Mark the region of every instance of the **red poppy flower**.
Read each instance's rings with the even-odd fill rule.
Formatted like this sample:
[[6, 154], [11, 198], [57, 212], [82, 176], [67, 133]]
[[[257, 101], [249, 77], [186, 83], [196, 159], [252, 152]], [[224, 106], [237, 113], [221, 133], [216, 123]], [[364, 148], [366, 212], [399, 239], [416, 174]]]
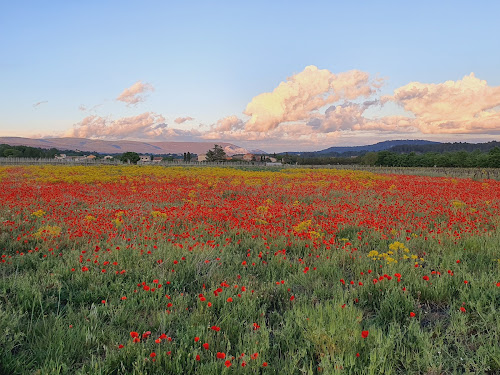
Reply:
[[362, 338], [367, 338], [369, 334], [369, 331], [367, 330], [363, 330], [361, 334]]

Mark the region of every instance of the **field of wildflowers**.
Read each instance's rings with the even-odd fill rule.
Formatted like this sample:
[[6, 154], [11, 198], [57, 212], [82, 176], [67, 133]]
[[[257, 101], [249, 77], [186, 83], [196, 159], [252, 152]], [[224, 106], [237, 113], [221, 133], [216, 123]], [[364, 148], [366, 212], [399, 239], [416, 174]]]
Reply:
[[0, 168], [0, 373], [11, 374], [404, 374], [500, 374], [500, 234], [499, 230], [500, 188], [499, 181], [377, 174], [361, 171], [288, 169], [277, 171], [247, 171], [229, 168], [118, 166], [29, 166]]

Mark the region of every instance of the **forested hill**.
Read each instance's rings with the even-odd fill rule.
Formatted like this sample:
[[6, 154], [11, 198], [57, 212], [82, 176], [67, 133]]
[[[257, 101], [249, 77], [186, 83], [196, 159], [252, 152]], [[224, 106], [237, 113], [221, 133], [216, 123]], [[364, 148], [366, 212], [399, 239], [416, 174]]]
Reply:
[[394, 147], [405, 145], [412, 146], [427, 146], [438, 145], [441, 143], [432, 141], [424, 140], [389, 140], [376, 143], [377, 144], [358, 146], [352, 146], [330, 147], [326, 149], [315, 152], [318, 155], [350, 153], [377, 152], [378, 151], [388, 150]]
[[375, 144], [362, 146], [353, 146], [331, 147], [323, 150], [312, 152], [288, 152], [287, 155], [297, 155], [303, 157], [314, 157], [337, 156], [346, 157], [363, 155], [369, 152], [389, 151], [395, 153], [401, 154], [414, 152], [420, 154], [431, 152], [435, 153], [456, 152], [462, 151], [471, 152], [475, 151], [488, 152], [496, 147], [500, 147], [500, 142], [496, 141], [492, 141], [484, 143], [470, 143], [464, 142], [444, 143], [422, 140], [396, 140], [380, 142]]
[[437, 152], [435, 153], [451, 152], [464, 151], [471, 152], [475, 151], [488, 152], [496, 147], [500, 147], [500, 142], [496, 141], [493, 141], [485, 143], [469, 143], [465, 142], [445, 143], [423, 144], [404, 144], [396, 145], [386, 150], [397, 153], [408, 153], [413, 152], [418, 153]]

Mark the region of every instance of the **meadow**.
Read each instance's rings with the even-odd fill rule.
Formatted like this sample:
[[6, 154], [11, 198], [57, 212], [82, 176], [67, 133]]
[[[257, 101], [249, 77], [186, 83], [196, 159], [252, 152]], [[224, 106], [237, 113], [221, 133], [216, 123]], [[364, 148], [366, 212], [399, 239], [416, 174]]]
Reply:
[[286, 169], [271, 171], [252, 171], [230, 168], [119, 166], [16, 166], [0, 168], [0, 373], [9, 374], [500, 374], [500, 182], [496, 180], [377, 174], [365, 171], [318, 169]]

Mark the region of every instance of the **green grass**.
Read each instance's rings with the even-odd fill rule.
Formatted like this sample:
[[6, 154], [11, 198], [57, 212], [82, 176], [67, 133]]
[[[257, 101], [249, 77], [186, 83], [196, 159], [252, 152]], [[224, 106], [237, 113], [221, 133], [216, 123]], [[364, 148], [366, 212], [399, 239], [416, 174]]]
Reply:
[[[313, 250], [305, 242], [286, 247], [286, 255], [273, 253], [284, 246], [281, 239], [269, 240], [267, 249], [263, 239], [233, 233], [231, 245], [197, 248], [190, 252], [166, 242], [153, 249], [147, 241], [136, 241], [136, 249], [125, 248], [130, 242], [117, 241], [120, 250], [101, 251], [98, 261], [118, 262], [118, 266], [99, 266], [92, 263], [75, 261], [84, 247], [45, 257], [39, 252], [15, 255], [0, 266], [0, 374], [217, 374], [229, 373], [264, 374], [496, 374], [500, 373], [500, 291], [499, 234], [438, 243], [415, 238], [407, 246], [427, 252], [422, 267], [416, 268], [410, 260], [391, 265], [366, 257], [368, 250], [347, 251], [341, 248]], [[348, 228], [340, 235], [351, 238], [352, 246], [363, 249], [365, 239], [355, 241], [356, 228]], [[365, 235], [370, 238], [369, 249], [386, 249], [390, 242]], [[130, 331], [151, 332], [151, 337], [138, 343], [132, 342]], [[142, 281], [153, 287], [155, 278], [164, 286], [154, 292], [143, 290]], [[224, 360], [216, 358], [216, 352], [224, 352], [233, 365], [226, 369]], [[141, 254], [137, 249], [145, 243], [153, 254]], [[153, 341], [163, 333], [172, 338], [158, 344]], [[391, 276], [374, 284], [372, 280], [385, 274]], [[224, 290], [216, 298], [212, 292], [219, 287]], [[361, 338], [361, 330], [369, 330], [368, 338]], [[85, 257], [93, 257], [92, 248], [88, 248]], [[154, 363], [149, 356], [153, 351], [157, 354]], [[218, 333], [210, 328], [214, 325], [222, 328]], [[210, 343], [209, 351], [203, 348], [202, 343]], [[208, 301], [198, 300], [202, 292]], [[399, 283], [394, 273], [403, 275]], [[252, 353], [258, 353], [257, 359], [249, 358]], [[124, 268], [126, 273], [114, 274]], [[230, 287], [220, 287], [225, 281]]]

